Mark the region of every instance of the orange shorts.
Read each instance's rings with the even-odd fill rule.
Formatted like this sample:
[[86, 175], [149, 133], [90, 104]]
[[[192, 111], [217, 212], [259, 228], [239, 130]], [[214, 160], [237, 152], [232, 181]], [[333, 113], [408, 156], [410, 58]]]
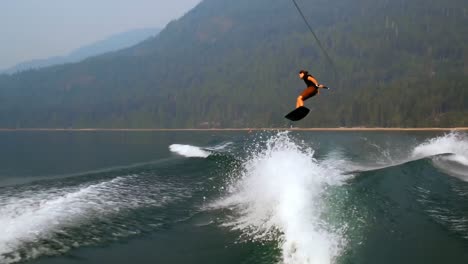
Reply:
[[307, 87], [300, 95], [302, 96], [302, 100], [305, 100], [316, 95], [318, 92], [318, 88], [311, 86], [309, 87]]

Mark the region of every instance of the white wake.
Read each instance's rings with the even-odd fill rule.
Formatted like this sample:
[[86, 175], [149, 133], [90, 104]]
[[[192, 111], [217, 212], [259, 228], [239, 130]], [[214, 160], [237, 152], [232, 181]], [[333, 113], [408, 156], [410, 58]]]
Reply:
[[[64, 187], [44, 189], [32, 186], [27, 190], [11, 190], [0, 194], [0, 263], [11, 263], [33, 259], [40, 256], [61, 254], [71, 249], [94, 242], [98, 242], [101, 237], [94, 237], [92, 228], [83, 232], [92, 237], [89, 242], [78, 238], [68, 231], [74, 228], [90, 226], [93, 222], [112, 218], [116, 215], [143, 207], [160, 207], [184, 194], [183, 190], [164, 185], [150, 186], [135, 175], [130, 175], [92, 184], [86, 184], [74, 187]], [[110, 227], [113, 231], [114, 236], [127, 236], [134, 232], [123, 226], [109, 222]], [[41, 242], [48, 240], [48, 244]], [[168, 193], [177, 195], [169, 196]]]
[[185, 157], [191, 157], [206, 158], [211, 155], [211, 152], [210, 152], [199, 147], [189, 145], [173, 144], [169, 146], [170, 151]]
[[252, 154], [243, 164], [241, 175], [231, 184], [228, 196], [212, 205], [216, 208], [229, 208], [234, 210], [236, 217], [226, 224], [233, 229], [239, 230], [250, 239], [257, 241], [278, 241], [282, 254], [282, 262], [287, 264], [291, 263], [298, 264], [315, 263], [324, 264], [333, 263], [340, 254], [346, 243], [344, 236], [344, 230], [337, 230], [328, 223], [323, 216], [327, 209], [327, 204], [323, 197], [328, 187], [334, 185], [341, 185], [345, 178], [339, 171], [326, 166], [321, 166], [313, 157], [313, 151], [309, 149], [303, 149], [292, 141], [286, 133], [281, 133], [268, 140], [265, 148], [254, 150]]
[[452, 155], [441, 156], [434, 158], [433, 161], [434, 165], [448, 174], [455, 176], [463, 180], [468, 181], [468, 139], [465, 134], [457, 133], [451, 133], [443, 136], [431, 139], [415, 147], [412, 154], [414, 158], [421, 158], [450, 153]]

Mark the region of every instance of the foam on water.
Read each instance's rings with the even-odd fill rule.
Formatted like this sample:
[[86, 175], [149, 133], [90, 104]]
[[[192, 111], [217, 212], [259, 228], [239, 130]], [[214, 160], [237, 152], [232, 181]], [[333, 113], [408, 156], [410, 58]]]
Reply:
[[453, 155], [440, 156], [433, 159], [435, 166], [452, 175], [460, 178], [468, 182], [468, 139], [465, 134], [457, 133], [451, 133], [443, 136], [431, 139], [417, 146], [413, 151], [412, 156], [415, 158], [421, 158], [439, 155], [442, 154], [450, 153]]
[[464, 165], [468, 166], [468, 139], [463, 134], [455, 133], [451, 133], [443, 136], [431, 139], [421, 144], [415, 148], [413, 152], [413, 156], [419, 157], [423, 157], [434, 156], [439, 154], [450, 153], [455, 155], [449, 159], [459, 162]]
[[468, 139], [465, 134], [457, 133], [450, 133], [443, 136], [429, 139], [424, 142], [417, 145], [409, 145], [404, 148], [400, 148], [389, 145], [382, 147], [375, 143], [369, 142], [365, 139], [366, 144], [373, 147], [377, 152], [371, 154], [371, 156], [365, 160], [357, 162], [348, 158], [342, 153], [334, 151], [328, 154], [328, 157], [320, 164], [324, 165], [330, 163], [336, 168], [352, 173], [382, 169], [401, 165], [410, 162], [427, 158], [431, 158], [436, 167], [451, 175], [455, 176], [468, 181]]
[[206, 150], [215, 151], [220, 151], [225, 150], [234, 143], [232, 142], [225, 142], [211, 147], [207, 147], [205, 148]]
[[170, 151], [178, 154], [185, 157], [190, 157], [207, 158], [212, 153], [199, 147], [189, 145], [173, 144], [169, 146]]
[[250, 239], [257, 241], [277, 241], [282, 253], [282, 262], [295, 264], [316, 263], [324, 264], [333, 263], [340, 254], [345, 245], [344, 230], [335, 230], [323, 217], [327, 210], [327, 206], [324, 196], [329, 186], [343, 184], [345, 177], [338, 171], [329, 166], [323, 166], [313, 158], [313, 153], [311, 149], [303, 148], [291, 140], [287, 133], [280, 133], [267, 141], [266, 147], [258, 147], [244, 163], [241, 172], [231, 185], [227, 197], [215, 203], [214, 208], [229, 208], [234, 210], [236, 216], [225, 225], [233, 229], [239, 230]]
[[[94, 225], [96, 221], [110, 221], [114, 215], [146, 206], [151, 207], [159, 207], [176, 198], [166, 194], [178, 192], [182, 195], [183, 191], [171, 190], [171, 186], [157, 185], [148, 186], [144, 181], [140, 181], [136, 175], [116, 177], [111, 180], [90, 184], [85, 184], [73, 187], [47, 188], [34, 188], [32, 185], [30, 190], [7, 190], [0, 195], [0, 263], [12, 263], [35, 258], [39, 256], [61, 254], [73, 248], [89, 244], [102, 238], [100, 234], [107, 231], [97, 230], [104, 227]], [[114, 219], [105, 226], [114, 236], [129, 236], [133, 228], [121, 225]], [[78, 234], [69, 231], [81, 227], [88, 227]], [[141, 192], [143, 187], [150, 193]]]

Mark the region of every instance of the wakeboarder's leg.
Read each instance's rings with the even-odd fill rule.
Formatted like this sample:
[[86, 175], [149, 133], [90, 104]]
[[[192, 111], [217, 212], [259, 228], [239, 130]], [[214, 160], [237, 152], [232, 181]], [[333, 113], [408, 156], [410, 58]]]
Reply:
[[302, 97], [303, 99], [302, 95], [298, 97], [297, 100], [296, 104], [296, 108], [298, 108], [305, 105], [304, 104]]

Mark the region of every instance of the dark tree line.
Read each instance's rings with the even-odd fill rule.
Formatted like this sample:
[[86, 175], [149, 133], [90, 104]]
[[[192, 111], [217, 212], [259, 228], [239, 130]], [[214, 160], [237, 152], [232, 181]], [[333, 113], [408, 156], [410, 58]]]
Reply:
[[320, 81], [333, 88], [306, 102], [312, 109], [312, 114], [297, 126], [400, 126], [407, 127], [430, 126], [468, 126], [468, 11], [464, 0], [339, 0], [331, 2], [323, 0], [298, 1], [330, 54], [338, 71], [337, 77], [290, 2], [282, 0], [205, 0], [181, 19], [172, 22], [156, 37], [128, 49], [88, 59], [83, 62], [0, 76], [0, 127], [201, 127], [268, 127], [289, 126], [282, 116], [294, 107], [296, 97], [305, 84], [296, 77], [301, 68], [309, 69]]

